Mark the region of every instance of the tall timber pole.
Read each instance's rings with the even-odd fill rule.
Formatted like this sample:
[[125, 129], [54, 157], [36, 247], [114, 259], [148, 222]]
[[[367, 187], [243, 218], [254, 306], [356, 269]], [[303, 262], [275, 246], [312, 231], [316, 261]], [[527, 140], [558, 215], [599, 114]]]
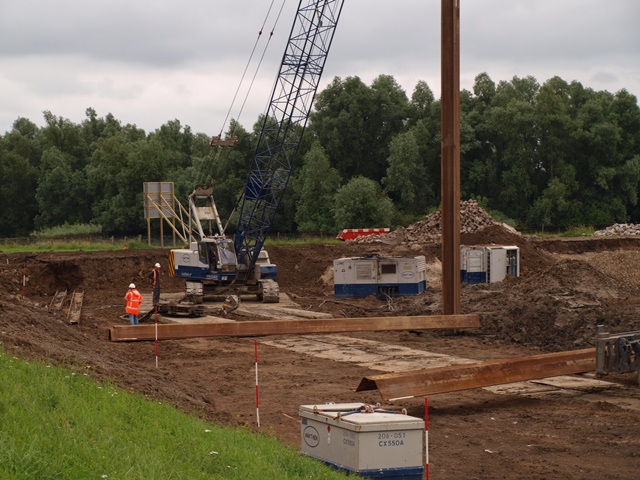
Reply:
[[460, 314], [460, 167], [460, 32], [459, 23], [460, 17], [459, 0], [442, 0], [441, 7], [441, 128], [441, 142], [442, 238], [442, 314], [451, 315]]

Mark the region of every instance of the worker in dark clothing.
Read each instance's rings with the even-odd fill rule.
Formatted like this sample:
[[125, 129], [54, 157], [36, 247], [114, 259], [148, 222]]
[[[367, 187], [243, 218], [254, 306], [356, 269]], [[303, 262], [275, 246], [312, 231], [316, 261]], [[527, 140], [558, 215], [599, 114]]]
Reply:
[[160, 297], [160, 276], [161, 278], [160, 268], [161, 268], [159, 263], [156, 263], [154, 267], [147, 277], [151, 279], [151, 283], [153, 288], [153, 292], [152, 296], [153, 306], [156, 307], [159, 305]]
[[215, 245], [210, 245], [209, 248], [209, 259], [210, 269], [213, 270], [217, 270], [217, 254]]

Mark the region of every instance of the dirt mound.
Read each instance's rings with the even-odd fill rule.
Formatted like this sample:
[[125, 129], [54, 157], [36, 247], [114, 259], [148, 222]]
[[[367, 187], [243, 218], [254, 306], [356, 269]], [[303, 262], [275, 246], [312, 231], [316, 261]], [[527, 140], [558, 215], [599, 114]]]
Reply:
[[595, 346], [596, 325], [605, 325], [609, 331], [630, 331], [640, 329], [640, 320], [628, 307], [630, 302], [634, 303], [639, 292], [637, 288], [605, 273], [585, 261], [566, 259], [553, 264], [546, 269], [532, 272], [528, 276], [517, 279], [509, 278], [504, 282], [482, 286], [465, 286], [462, 291], [463, 302], [481, 314], [483, 333], [499, 340], [537, 347], [545, 351], [558, 351]]

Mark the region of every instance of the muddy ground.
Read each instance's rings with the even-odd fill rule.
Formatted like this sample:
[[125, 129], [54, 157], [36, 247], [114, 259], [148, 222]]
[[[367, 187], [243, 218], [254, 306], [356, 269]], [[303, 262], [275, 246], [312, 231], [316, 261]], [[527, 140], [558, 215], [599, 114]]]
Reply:
[[[130, 281], [136, 282], [147, 297], [151, 294], [146, 275], [156, 260], [166, 266], [169, 250], [125, 251], [97, 253], [0, 254], [0, 339], [5, 349], [20, 358], [37, 358], [89, 372], [99, 379], [109, 379], [123, 389], [131, 389], [217, 423], [239, 425], [277, 437], [296, 450], [300, 448], [298, 405], [332, 402], [381, 402], [378, 392], [353, 392], [363, 376], [379, 374], [378, 370], [270, 346], [260, 339], [260, 428], [256, 426], [254, 355], [254, 338], [199, 339], [160, 342], [157, 369], [154, 342], [111, 343], [106, 332], [113, 324], [125, 324], [123, 296]], [[482, 329], [460, 332], [399, 332], [350, 334], [345, 336], [477, 360], [501, 358], [593, 347], [596, 325], [603, 323], [610, 332], [640, 331], [640, 238], [586, 238], [574, 240], [536, 240], [491, 227], [477, 234], [462, 236], [462, 244], [498, 243], [520, 246], [521, 276], [492, 284], [461, 287], [461, 313], [479, 313]], [[540, 479], [636, 478], [640, 469], [640, 391], [635, 374], [616, 374], [604, 378], [615, 385], [610, 389], [569, 394], [560, 391], [541, 395], [499, 394], [486, 388], [429, 397], [430, 478], [446, 479], [475, 478]], [[280, 288], [302, 308], [344, 317], [441, 314], [439, 244], [390, 245], [346, 243], [334, 246], [275, 247], [268, 250], [278, 267]], [[426, 255], [428, 267], [428, 293], [392, 300], [335, 300], [327, 272], [335, 258], [365, 254]], [[71, 326], [62, 313], [47, 311], [55, 292], [64, 289], [85, 291], [81, 322]], [[407, 408], [410, 415], [423, 417], [424, 398], [416, 398], [383, 405], [395, 408]], [[163, 293], [182, 291], [182, 281], [163, 276]], [[25, 265], [28, 277], [26, 298], [22, 298], [22, 276]]]

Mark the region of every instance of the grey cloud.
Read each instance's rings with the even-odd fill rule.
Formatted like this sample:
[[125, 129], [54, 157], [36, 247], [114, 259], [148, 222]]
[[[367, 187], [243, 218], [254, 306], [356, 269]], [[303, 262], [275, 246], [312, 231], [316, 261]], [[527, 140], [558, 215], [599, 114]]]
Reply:
[[[220, 125], [236, 89], [270, 2], [259, 0], [236, 0], [232, 2], [148, 0], [29, 0], [11, 1], [0, 2], [0, 124], [0, 134], [20, 115], [38, 122], [45, 107], [57, 115], [78, 113], [70, 120], [80, 122], [88, 105], [96, 107], [100, 116], [110, 112], [147, 130], [154, 129], [168, 119], [177, 118], [197, 131], [209, 131], [212, 125]], [[640, 95], [640, 30], [636, 24], [640, 14], [639, 0], [461, 0], [461, 87], [471, 89], [476, 74], [486, 71], [495, 82], [532, 74], [541, 84], [555, 74], [568, 81], [577, 80], [590, 88], [614, 91], [624, 87], [634, 94]], [[358, 76], [368, 83], [379, 74], [393, 75], [410, 96], [417, 80], [426, 80], [437, 98], [440, 90], [440, 2], [421, 0], [346, 0], [323, 80], [324, 86], [335, 76]], [[298, 2], [287, 2], [257, 79], [257, 85], [272, 85]], [[249, 128], [268, 100], [269, 88], [254, 89], [243, 114], [242, 122]], [[260, 57], [280, 3], [276, 1], [254, 59]], [[255, 72], [255, 60], [247, 74], [249, 80]]]
[[130, 1], [43, 1], [27, 0], [3, 6], [0, 12], [0, 56], [16, 57], [30, 55], [82, 55], [93, 59], [114, 60], [160, 66], [177, 66], [204, 59], [211, 59], [212, 55], [222, 57], [233, 56], [233, 35], [243, 30], [236, 27], [241, 21], [241, 15], [232, 11], [226, 12], [224, 17], [216, 16], [216, 6], [210, 2], [196, 1], [181, 3], [174, 2]]

